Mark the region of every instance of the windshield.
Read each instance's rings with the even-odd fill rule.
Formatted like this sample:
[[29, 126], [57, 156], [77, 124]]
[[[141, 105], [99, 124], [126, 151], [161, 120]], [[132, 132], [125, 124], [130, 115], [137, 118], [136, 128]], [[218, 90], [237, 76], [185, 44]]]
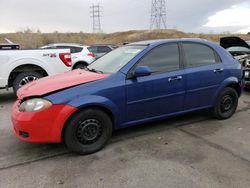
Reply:
[[144, 49], [147, 47], [145, 46], [124, 46], [122, 47], [115, 49], [117, 50], [112, 51], [104, 56], [98, 59], [91, 64], [87, 67], [90, 70], [94, 70], [98, 72], [106, 73], [110, 74], [115, 73], [117, 72], [131, 60]]

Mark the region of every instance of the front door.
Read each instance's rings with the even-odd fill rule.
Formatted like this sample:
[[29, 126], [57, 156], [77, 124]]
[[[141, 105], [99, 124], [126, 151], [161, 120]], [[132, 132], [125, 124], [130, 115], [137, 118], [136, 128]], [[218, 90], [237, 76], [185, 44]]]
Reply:
[[134, 122], [146, 119], [154, 118], [181, 111], [183, 110], [183, 104], [185, 92], [185, 77], [184, 70], [180, 68], [179, 47], [175, 42], [170, 44], [165, 44], [155, 48], [143, 57], [139, 62], [131, 71], [132, 71], [138, 66], [148, 66], [153, 72], [151, 75], [143, 77], [139, 77], [126, 80], [127, 108], [127, 122]]

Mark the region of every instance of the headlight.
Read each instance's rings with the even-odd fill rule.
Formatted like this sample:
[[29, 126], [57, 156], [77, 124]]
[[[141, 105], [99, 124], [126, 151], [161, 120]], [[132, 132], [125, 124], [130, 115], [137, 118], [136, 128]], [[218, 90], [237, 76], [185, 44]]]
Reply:
[[26, 101], [23, 102], [19, 107], [19, 111], [22, 112], [35, 112], [39, 111], [44, 110], [52, 106], [52, 103], [47, 100], [46, 100], [39, 98], [33, 98], [35, 99], [30, 99]]

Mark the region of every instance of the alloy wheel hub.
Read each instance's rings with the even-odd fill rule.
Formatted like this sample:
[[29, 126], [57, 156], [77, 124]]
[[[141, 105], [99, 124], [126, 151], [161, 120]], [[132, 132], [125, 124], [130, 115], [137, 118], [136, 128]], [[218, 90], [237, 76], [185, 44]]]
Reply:
[[30, 82], [37, 80], [38, 78], [34, 76], [27, 76], [23, 78], [19, 83], [19, 87], [21, 87]]

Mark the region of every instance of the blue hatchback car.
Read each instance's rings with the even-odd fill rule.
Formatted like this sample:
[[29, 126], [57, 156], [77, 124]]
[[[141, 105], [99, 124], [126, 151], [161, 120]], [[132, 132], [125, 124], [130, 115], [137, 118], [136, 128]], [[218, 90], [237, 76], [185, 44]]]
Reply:
[[232, 116], [236, 109], [242, 88], [242, 73], [240, 64], [230, 54], [217, 44], [201, 39], [177, 39], [173, 40], [167, 40], [145, 41], [129, 44], [112, 51], [88, 66], [86, 70], [76, 70], [56, 76], [44, 78], [26, 85], [18, 91], [18, 100], [13, 107], [12, 114], [12, 119], [16, 136], [23, 141], [32, 142], [64, 142], [70, 149], [81, 154], [87, 154], [95, 152], [103, 148], [111, 136], [113, 130], [182, 114], [193, 111], [204, 109], [210, 109], [212, 114], [218, 119], [226, 119]]

